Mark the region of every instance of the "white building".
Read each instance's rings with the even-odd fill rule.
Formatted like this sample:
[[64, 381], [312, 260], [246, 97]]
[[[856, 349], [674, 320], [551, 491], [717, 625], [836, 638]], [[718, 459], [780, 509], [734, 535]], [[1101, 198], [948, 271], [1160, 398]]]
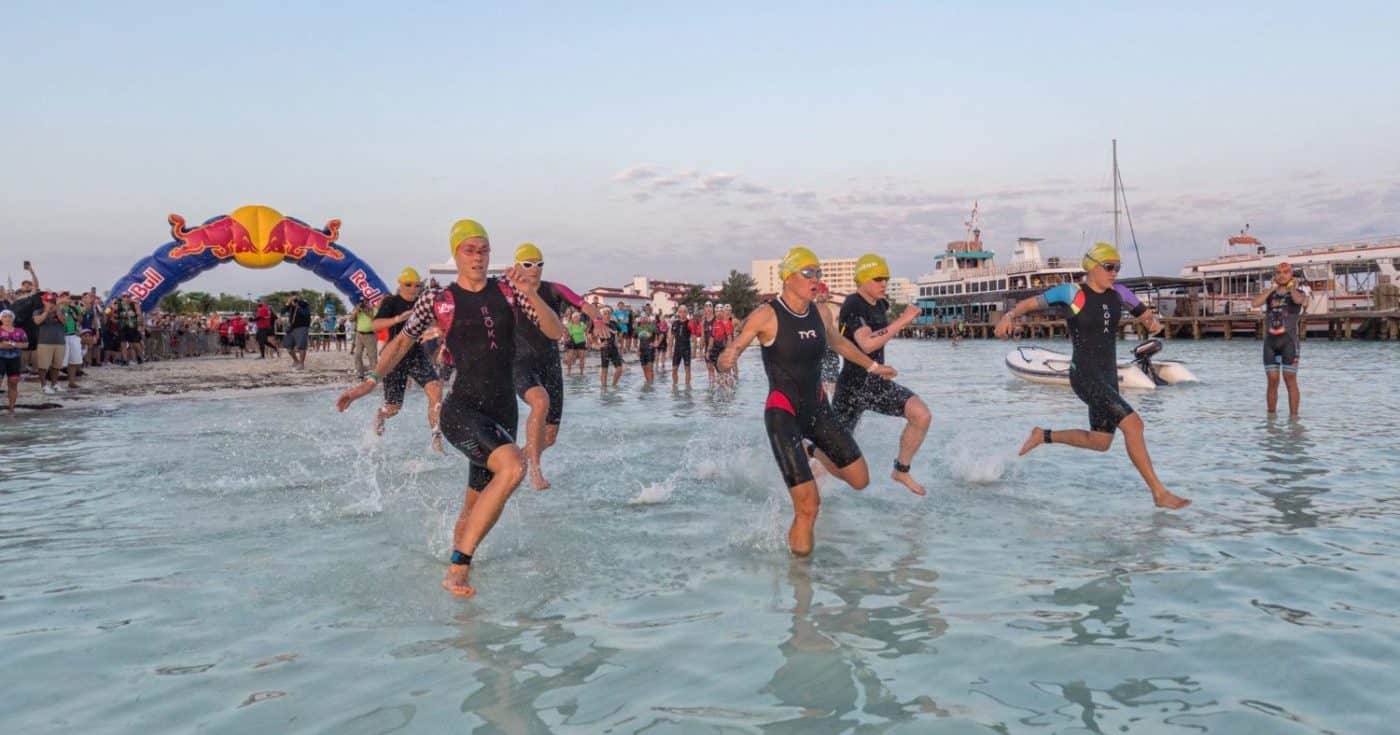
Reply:
[[[846, 294], [855, 292], [854, 274], [857, 258], [837, 258], [820, 260], [823, 276], [823, 280], [833, 293]], [[752, 260], [752, 276], [756, 282], [756, 287], [761, 296], [771, 296], [781, 292], [782, 282], [779, 277], [778, 266], [781, 260]]]
[[[633, 277], [632, 282], [617, 290], [623, 293], [648, 298], [656, 314], [672, 314], [685, 296], [691, 289], [701, 284], [660, 280], [655, 280], [639, 275]], [[701, 288], [709, 300], [717, 300], [719, 289], [713, 286]]]

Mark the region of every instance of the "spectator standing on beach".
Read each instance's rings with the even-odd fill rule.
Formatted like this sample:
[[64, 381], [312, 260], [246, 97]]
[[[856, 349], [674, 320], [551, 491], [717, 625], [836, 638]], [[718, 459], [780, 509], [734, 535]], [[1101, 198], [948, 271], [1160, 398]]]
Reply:
[[65, 349], [63, 365], [66, 369], [68, 388], [74, 390], [78, 389], [77, 374], [83, 362], [83, 346], [79, 331], [82, 314], [78, 305], [74, 303], [68, 291], [59, 294], [56, 300], [59, 320], [64, 325]]
[[246, 342], [248, 323], [244, 316], [239, 313], [235, 313], [229, 321], [229, 329], [231, 341], [231, 345], [239, 358], [243, 358], [246, 347]]
[[99, 366], [101, 361], [100, 334], [103, 316], [100, 300], [95, 294], [90, 292], [83, 294], [81, 299], [80, 340], [84, 348], [84, 365], [94, 367]]
[[311, 308], [300, 296], [293, 294], [282, 311], [288, 320], [288, 330], [286, 344], [294, 365], [294, 369], [305, 370], [310, 326], [311, 322]]
[[35, 316], [38, 334], [38, 343], [34, 357], [34, 367], [39, 373], [43, 393], [49, 395], [65, 391], [57, 383], [57, 377], [64, 360], [65, 346], [64, 326], [61, 319], [56, 297], [53, 293], [47, 292], [42, 295], [42, 308]]
[[15, 314], [16, 327], [24, 331], [28, 338], [28, 343], [21, 351], [21, 365], [23, 370], [30, 370], [33, 366], [33, 359], [37, 344], [37, 326], [34, 315], [41, 309], [41, 295], [38, 278], [30, 262], [26, 260], [23, 265], [30, 278], [22, 281], [18, 290], [12, 295], [10, 308]]
[[374, 367], [378, 358], [378, 343], [373, 326], [374, 314], [380, 300], [363, 299], [355, 307], [351, 314], [355, 332], [352, 354], [354, 358], [357, 379], [363, 380], [367, 372]]
[[129, 293], [122, 293], [118, 301], [116, 313], [122, 344], [122, 349], [124, 364], [141, 364], [144, 360], [143, 330], [142, 326], [143, 320], [140, 304], [133, 299]]
[[265, 358], [267, 349], [272, 348], [274, 358], [279, 357], [280, 353], [275, 333], [275, 318], [271, 309], [266, 302], [260, 302], [255, 313], [256, 334], [259, 350], [259, 359]]
[[6, 383], [8, 412], [10, 417], [14, 416], [18, 392], [18, 385], [22, 375], [21, 354], [28, 343], [28, 337], [22, 330], [15, 327], [15, 313], [7, 308], [0, 311], [0, 378]]

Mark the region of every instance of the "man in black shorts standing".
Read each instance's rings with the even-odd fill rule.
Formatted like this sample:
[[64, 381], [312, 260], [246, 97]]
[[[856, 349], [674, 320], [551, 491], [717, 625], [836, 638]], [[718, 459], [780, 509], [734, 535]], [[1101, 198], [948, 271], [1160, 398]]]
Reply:
[[305, 370], [307, 353], [309, 345], [309, 335], [311, 320], [311, 309], [309, 304], [297, 294], [292, 294], [283, 310], [288, 319], [288, 328], [284, 344], [293, 362], [294, 369]]
[[811, 553], [814, 543], [814, 527], [821, 500], [804, 444], [811, 441], [813, 455], [835, 476], [859, 491], [869, 484], [868, 468], [853, 437], [838, 424], [821, 389], [820, 360], [829, 343], [848, 361], [875, 375], [893, 379], [896, 370], [876, 362], [840, 335], [826, 311], [812, 304], [821, 278], [820, 260], [808, 249], [800, 246], [790, 250], [778, 266], [784, 287], [779, 297], [751, 312], [740, 332], [719, 357], [717, 368], [728, 373], [750, 342], [758, 338], [770, 389], [765, 405], [764, 420], [771, 447], [793, 501], [794, 517], [788, 537], [791, 552], [801, 557]]
[[[555, 444], [562, 419], [564, 393], [558, 340], [549, 337], [534, 323], [527, 320], [516, 325], [516, 353], [514, 367], [515, 392], [531, 408], [526, 425], [526, 450], [531, 486], [538, 491], [551, 486], [542, 473], [541, 458], [544, 451]], [[541, 249], [532, 243], [523, 243], [515, 251], [515, 265], [520, 271], [522, 280], [534, 286], [541, 299], [559, 316], [569, 307], [581, 310], [591, 319], [599, 318], [599, 312], [564, 284], [542, 280], [544, 263]]]
[[600, 311], [600, 317], [595, 322], [591, 335], [600, 354], [600, 386], [606, 388], [608, 384], [608, 372], [611, 365], [614, 369], [612, 385], [617, 387], [622, 373], [623, 363], [619, 348], [620, 341], [625, 339], [619, 319], [608, 307], [603, 306]]
[[678, 386], [678, 378], [679, 366], [684, 362], [685, 370], [685, 383], [688, 387], [691, 383], [692, 334], [688, 309], [685, 305], [678, 305], [675, 317], [670, 324], [669, 333], [672, 367], [672, 386]]
[[120, 332], [122, 355], [126, 365], [138, 364], [144, 361], [144, 337], [142, 324], [143, 320], [140, 304], [134, 300], [130, 294], [125, 292], [120, 295], [116, 310], [118, 325]]
[[441, 435], [468, 458], [471, 464], [465, 502], [454, 528], [450, 564], [442, 582], [443, 588], [457, 596], [469, 596], [475, 593], [469, 582], [473, 554], [499, 518], [504, 506], [525, 476], [525, 459], [513, 438], [517, 427], [518, 411], [513, 382], [516, 328], [526, 320], [534, 322], [549, 339], [560, 339], [565, 331], [553, 309], [540, 298], [533, 283], [524, 280], [520, 266], [513, 266], [502, 280], [487, 276], [491, 250], [484, 227], [471, 219], [454, 223], [449, 240], [458, 275], [455, 282], [442, 289], [428, 289], [415, 300], [410, 319], [387, 345], [369, 378], [340, 396], [336, 407], [343, 412], [352, 402], [374, 391], [380, 373], [390, 373], [405, 356], [419, 350], [419, 340], [431, 326], [439, 331], [451, 361], [459, 367], [441, 413]]
[[[408, 381], [410, 377], [423, 389], [428, 401], [427, 418], [430, 429], [433, 433], [433, 447], [441, 452], [438, 414], [442, 398], [442, 388], [439, 376], [421, 345], [416, 342], [390, 372], [382, 376], [383, 382], [384, 404], [376, 413], [373, 427], [376, 434], [383, 434], [386, 420], [396, 415], [402, 408]], [[423, 284], [416, 270], [410, 267], [399, 273], [397, 293], [383, 298], [378, 307], [371, 327], [374, 332], [387, 331], [389, 342], [403, 331], [405, 323], [411, 318], [414, 303], [419, 296]]]
[[[925, 489], [910, 476], [910, 464], [924, 440], [931, 421], [931, 414], [925, 403], [909, 389], [890, 380], [873, 375], [848, 361], [838, 376], [832, 408], [837, 420], [847, 432], [853, 433], [864, 411], [869, 410], [888, 416], [901, 416], [906, 419], [891, 477], [917, 495], [925, 495]], [[889, 304], [885, 296], [890, 273], [886, 261], [877, 254], [869, 253], [858, 258], [854, 275], [857, 291], [844, 301], [838, 319], [841, 334], [877, 362], [884, 362], [884, 347], [897, 333], [912, 323], [919, 309], [909, 307], [891, 324], [888, 319]]]
[[1061, 444], [1100, 451], [1108, 451], [1117, 430], [1122, 429], [1129, 457], [1149, 487], [1155, 505], [1173, 510], [1184, 507], [1191, 501], [1172, 494], [1157, 477], [1145, 443], [1143, 421], [1119, 394], [1116, 354], [1117, 328], [1125, 306], [1153, 334], [1162, 328], [1155, 315], [1126, 288], [1115, 282], [1122, 263], [1117, 250], [1110, 244], [1099, 242], [1085, 255], [1081, 264], [1086, 272], [1083, 282], [1062, 284], [1020, 302], [999, 321], [995, 329], [996, 336], [1006, 340], [1011, 334], [1015, 319], [1024, 314], [1058, 305], [1066, 310], [1066, 320], [1073, 347], [1070, 369], [1070, 383], [1075, 393], [1088, 407], [1090, 430], [1057, 430], [1035, 427], [1020, 449], [1021, 456], [1043, 444]]
[[1290, 418], [1299, 417], [1300, 393], [1297, 382], [1300, 346], [1300, 318], [1309, 298], [1307, 287], [1299, 284], [1289, 262], [1281, 262], [1276, 268], [1273, 287], [1253, 299], [1253, 307], [1265, 307], [1263, 351], [1263, 360], [1267, 378], [1266, 398], [1267, 412], [1271, 415], [1276, 413], [1280, 375], [1287, 388]]

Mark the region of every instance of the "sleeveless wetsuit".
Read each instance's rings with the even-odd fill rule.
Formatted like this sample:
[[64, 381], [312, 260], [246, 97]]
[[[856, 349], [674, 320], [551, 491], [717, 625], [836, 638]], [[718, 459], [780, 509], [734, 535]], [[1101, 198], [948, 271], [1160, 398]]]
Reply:
[[770, 303], [777, 319], [777, 333], [772, 343], [761, 347], [762, 358], [770, 389], [764, 411], [765, 426], [773, 453], [787, 486], [791, 488], [813, 480], [810, 463], [803, 446], [804, 439], [810, 441], [830, 458], [837, 467], [843, 468], [861, 458], [861, 451], [850, 434], [838, 425], [824, 396], [821, 383], [820, 358], [826, 347], [825, 326], [814, 305], [810, 305], [805, 314], [796, 315], [778, 297]]
[[489, 456], [499, 447], [513, 443], [518, 421], [516, 397], [513, 388], [513, 368], [516, 351], [516, 329], [525, 319], [519, 316], [524, 309], [519, 304], [519, 298], [508, 286], [492, 277], [480, 292], [470, 292], [453, 283], [443, 289], [425, 291], [414, 304], [412, 316], [405, 325], [404, 332], [415, 341], [430, 326], [436, 324], [443, 333], [448, 354], [457, 368], [451, 390], [444, 399], [440, 416], [440, 427], [445, 438], [468, 458], [471, 463], [469, 487], [480, 491], [494, 475], [485, 467]]
[[611, 365], [617, 368], [622, 367], [623, 362], [619, 350], [617, 340], [623, 328], [614, 321], [606, 321], [595, 327], [596, 331], [601, 329], [600, 366], [605, 369]]
[[671, 338], [673, 342], [672, 351], [672, 366], [677, 368], [682, 362], [689, 368], [691, 364], [691, 333], [689, 319], [673, 319], [670, 328]]
[[1116, 350], [1117, 331], [1123, 307], [1127, 306], [1135, 318], [1148, 310], [1130, 290], [1118, 284], [1100, 294], [1081, 284], [1061, 284], [1042, 294], [1042, 307], [1057, 304], [1065, 307], [1067, 326], [1073, 345], [1070, 373], [1071, 386], [1078, 397], [1088, 406], [1090, 426], [1096, 432], [1113, 433], [1124, 418], [1133, 413], [1133, 408], [1119, 395]]
[[[853, 433], [863, 412], [869, 410], [888, 416], [903, 416], [905, 403], [915, 395], [912, 391], [888, 379], [871, 374], [857, 364], [846, 361], [838, 377], [832, 403], [833, 411], [838, 421], [845, 430]], [[888, 301], [882, 298], [872, 305], [857, 293], [846, 299], [839, 312], [838, 323], [841, 334], [854, 343], [856, 330], [867, 326], [873, 333], [888, 327]], [[884, 363], [883, 347], [867, 354], [877, 362]]]
[[1263, 342], [1263, 360], [1266, 371], [1277, 370], [1296, 372], [1298, 365], [1300, 348], [1299, 333], [1299, 326], [1303, 305], [1294, 302], [1289, 294], [1279, 294], [1276, 290], [1269, 293], [1265, 305], [1265, 324], [1266, 332]]
[[[523, 319], [516, 329], [516, 354], [514, 368], [514, 384], [516, 393], [523, 401], [527, 390], [537, 386], [544, 388], [548, 396], [549, 405], [545, 420], [548, 425], [561, 424], [564, 398], [562, 369], [557, 342], [543, 334], [536, 323]], [[581, 308], [582, 300], [566, 286], [555, 282], [541, 281], [538, 291], [539, 296], [558, 314], [567, 306]]]

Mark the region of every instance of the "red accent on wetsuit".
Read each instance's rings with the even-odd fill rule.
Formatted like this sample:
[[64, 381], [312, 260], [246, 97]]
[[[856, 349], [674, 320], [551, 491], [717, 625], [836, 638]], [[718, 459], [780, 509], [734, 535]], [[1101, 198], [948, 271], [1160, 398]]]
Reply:
[[781, 391], [774, 390], [771, 391], [765, 404], [765, 409], [772, 408], [776, 408], [787, 412], [796, 417], [796, 411], [789, 400]]

